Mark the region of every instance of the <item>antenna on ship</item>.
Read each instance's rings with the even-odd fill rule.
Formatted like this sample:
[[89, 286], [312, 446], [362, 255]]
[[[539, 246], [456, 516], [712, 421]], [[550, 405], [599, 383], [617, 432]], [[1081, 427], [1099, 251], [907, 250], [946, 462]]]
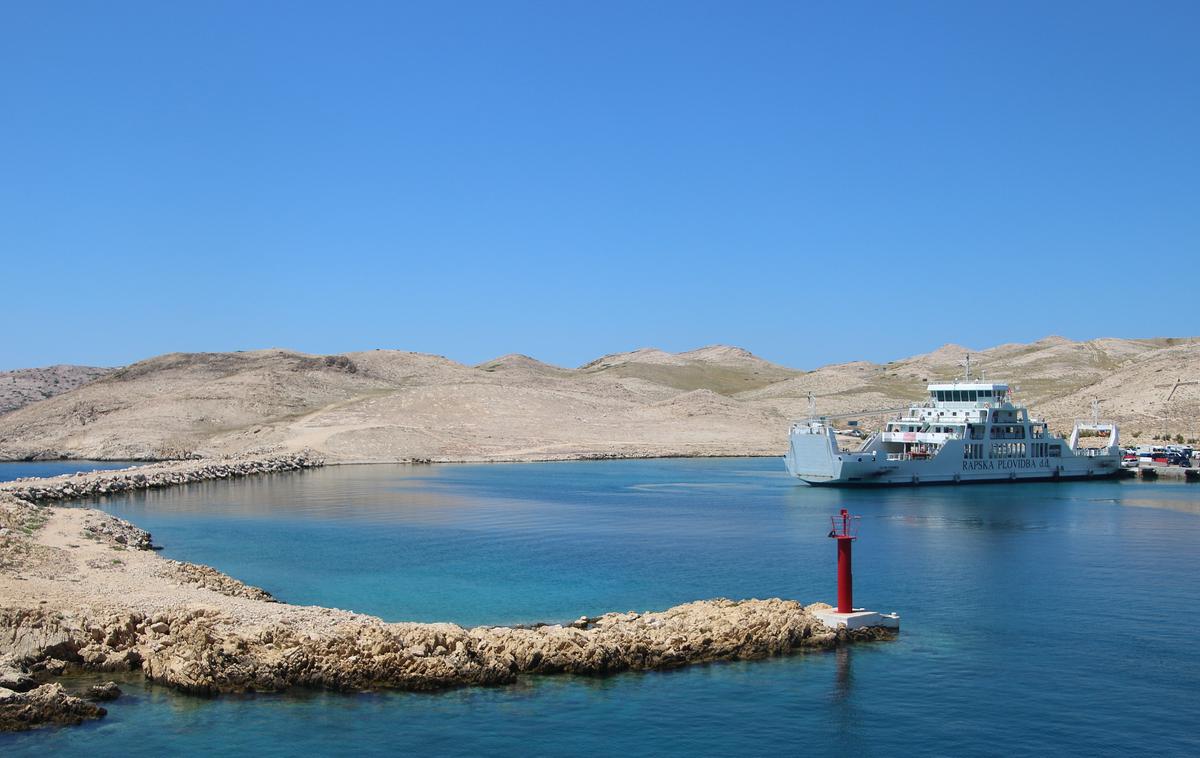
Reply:
[[1091, 407], [1093, 420], [1093, 424], [1098, 426], [1100, 422], [1100, 403], [1099, 399], [1094, 398], [1091, 403]]
[[970, 364], [971, 360], [969, 352], [965, 358], [963, 365], [965, 366], [965, 373], [964, 382], [970, 382]]
[[809, 411], [809, 417], [815, 420], [816, 416], [816, 408], [815, 397], [813, 393], [809, 391], [808, 395]]

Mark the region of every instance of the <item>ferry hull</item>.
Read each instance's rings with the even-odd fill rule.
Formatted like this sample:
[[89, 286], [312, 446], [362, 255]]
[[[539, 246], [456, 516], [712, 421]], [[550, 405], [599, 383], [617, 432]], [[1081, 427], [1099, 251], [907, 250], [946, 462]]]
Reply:
[[875, 479], [868, 481], [830, 480], [810, 480], [803, 477], [797, 477], [809, 485], [817, 487], [870, 488], [939, 485], [1054, 482], [1069, 481], [1114, 479], [1119, 472], [1119, 468], [1113, 471], [1068, 475], [1057, 474], [1045, 475], [1031, 475], [1016, 477], [941, 479], [931, 477], [925, 478], [916, 477], [907, 479]]
[[814, 424], [793, 431], [789, 439], [789, 449], [784, 461], [788, 472], [806, 483], [815, 486], [868, 487], [982, 483], [1035, 482], [1112, 478], [1120, 472], [1120, 452], [1115, 446], [1099, 450], [1094, 454], [1077, 453], [1069, 449], [1060, 457], [971, 460], [964, 457], [964, 440], [949, 440], [935, 457], [919, 460], [890, 460], [886, 452], [872, 448], [875, 443], [872, 439], [859, 451], [840, 451], [832, 428], [822, 424]]

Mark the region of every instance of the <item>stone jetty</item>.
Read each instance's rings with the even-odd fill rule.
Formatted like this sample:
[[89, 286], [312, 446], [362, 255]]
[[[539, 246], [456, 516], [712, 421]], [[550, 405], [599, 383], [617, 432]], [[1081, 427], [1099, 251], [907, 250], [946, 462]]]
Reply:
[[97, 493], [105, 484], [129, 489], [301, 468], [320, 464], [303, 455], [259, 461], [217, 461], [171, 464], [154, 475], [135, 470], [16, 483], [0, 489], [0, 662], [0, 729], [28, 728], [41, 723], [71, 723], [104, 715], [103, 709], [62, 689], [52, 678], [69, 671], [139, 672], [148, 679], [190, 693], [269, 692], [301, 687], [351, 692], [387, 688], [422, 691], [474, 685], [503, 685], [530, 674], [604, 675], [623, 671], [662, 669], [715, 661], [757, 659], [891, 635], [883, 630], [837, 630], [826, 627], [813, 613], [830, 606], [778, 599], [702, 600], [659, 611], [611, 613], [567, 623], [466, 628], [452, 623], [394, 623], [344, 610], [288, 604], [209, 567], [164, 559], [151, 549], [151, 535], [133, 525], [93, 509], [46, 505], [70, 492]]
[[26, 478], [0, 484], [0, 491], [28, 501], [39, 502], [66, 500], [168, 487], [211, 480], [228, 479], [265, 474], [290, 472], [323, 466], [325, 460], [309, 451], [265, 456], [241, 455], [220, 458], [163, 462], [117, 470], [85, 472], [49, 478]]

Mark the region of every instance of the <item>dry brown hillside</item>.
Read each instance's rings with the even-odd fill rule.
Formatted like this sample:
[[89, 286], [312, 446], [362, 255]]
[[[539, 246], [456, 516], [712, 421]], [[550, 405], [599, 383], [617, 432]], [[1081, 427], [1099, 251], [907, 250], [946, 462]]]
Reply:
[[62, 394], [0, 416], [0, 458], [59, 457], [158, 458], [313, 447], [334, 460], [514, 460], [675, 455], [781, 455], [789, 419], [807, 415], [810, 392], [820, 413], [860, 412], [894, 407], [923, 396], [925, 381], [949, 379], [961, 373], [960, 361], [970, 351], [974, 369], [1018, 387], [1018, 397], [1060, 429], [1086, 414], [1093, 397], [1103, 401], [1105, 414], [1121, 420], [1126, 436], [1168, 433], [1200, 438], [1200, 384], [1180, 384], [1167, 403], [1175, 379], [1200, 382], [1200, 339], [1073, 341], [1052, 337], [1027, 345], [1013, 344], [977, 351], [954, 345], [884, 365], [858, 361], [802, 372], [770, 363], [738, 348], [715, 346], [678, 354], [649, 349], [607, 356], [575, 369], [552, 366], [526, 356], [509, 355], [471, 367], [438, 356], [382, 350], [334, 356], [312, 356], [281, 350], [210, 354], [170, 354], [143, 361]]
[[35, 402], [67, 392], [96, 379], [112, 371], [108, 368], [68, 365], [57, 365], [47, 367], [0, 372], [0, 415]]

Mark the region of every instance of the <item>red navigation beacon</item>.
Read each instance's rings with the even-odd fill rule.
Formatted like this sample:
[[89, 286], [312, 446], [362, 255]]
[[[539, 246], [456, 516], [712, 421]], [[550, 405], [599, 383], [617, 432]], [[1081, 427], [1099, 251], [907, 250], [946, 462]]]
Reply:
[[837, 541], [838, 559], [838, 613], [853, 613], [852, 543], [857, 537], [859, 517], [850, 515], [846, 509], [841, 509], [839, 516], [831, 517], [832, 528], [828, 535]]

